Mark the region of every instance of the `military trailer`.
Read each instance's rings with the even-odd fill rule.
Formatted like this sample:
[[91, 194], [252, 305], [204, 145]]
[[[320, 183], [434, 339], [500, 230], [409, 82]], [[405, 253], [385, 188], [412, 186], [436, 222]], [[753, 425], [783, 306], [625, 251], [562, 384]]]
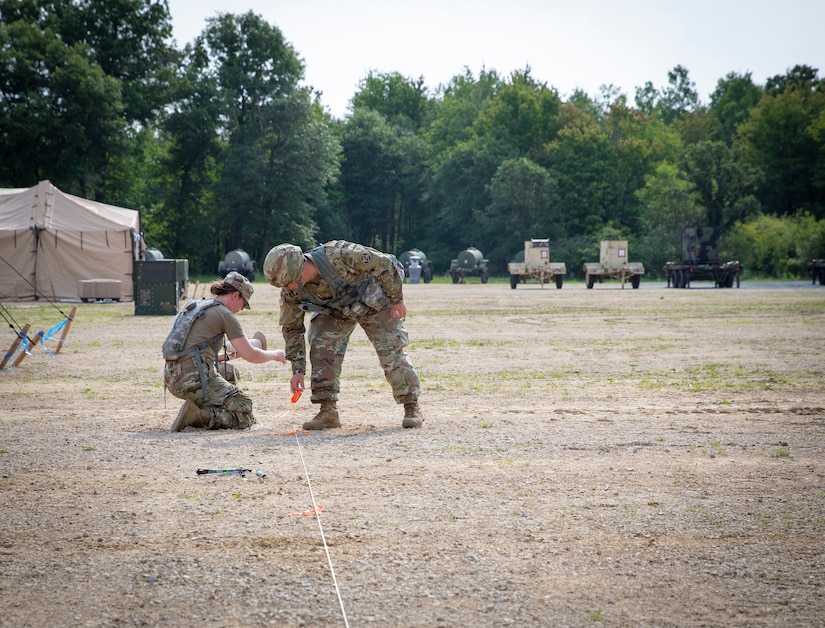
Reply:
[[426, 254], [417, 248], [413, 248], [400, 254], [398, 258], [405, 270], [405, 277], [410, 279], [410, 266], [411, 262], [420, 264], [420, 279], [427, 283], [431, 282], [433, 278], [433, 267], [432, 262], [428, 260]]
[[643, 264], [639, 262], [628, 262], [628, 240], [605, 240], [600, 242], [600, 261], [596, 263], [583, 263], [587, 290], [592, 288], [596, 282], [601, 283], [607, 279], [616, 279], [621, 281], [623, 289], [626, 282], [630, 281], [633, 289], [639, 289], [641, 275], [645, 273]]
[[488, 260], [483, 258], [481, 251], [474, 247], [471, 247], [459, 253], [456, 259], [452, 260], [449, 272], [453, 283], [465, 283], [465, 278], [469, 276], [479, 276], [482, 284], [487, 284], [489, 277]]
[[227, 253], [224, 259], [220, 262], [218, 271], [221, 278], [225, 278], [230, 272], [235, 271], [246, 277], [250, 281], [254, 281], [255, 277], [255, 261], [250, 259], [250, 257], [243, 249], [236, 249]]
[[550, 262], [549, 239], [532, 239], [524, 242], [523, 258], [519, 260], [520, 255], [508, 264], [508, 272], [510, 276], [510, 288], [516, 290], [518, 283], [525, 282], [529, 279], [539, 280], [542, 288], [545, 283], [554, 281], [558, 290], [562, 288], [566, 265], [562, 262]]
[[716, 287], [729, 288], [735, 284], [739, 288], [742, 269], [742, 265], [737, 261], [722, 262], [719, 253], [719, 243], [721, 232], [720, 228], [706, 227], [691, 227], [684, 229], [682, 258], [682, 262], [667, 262], [664, 267], [667, 277], [667, 286], [677, 288], [688, 288], [693, 280], [708, 280], [713, 282]]
[[820, 285], [825, 285], [825, 259], [813, 259], [807, 264], [812, 277], [812, 283], [815, 285], [818, 279]]

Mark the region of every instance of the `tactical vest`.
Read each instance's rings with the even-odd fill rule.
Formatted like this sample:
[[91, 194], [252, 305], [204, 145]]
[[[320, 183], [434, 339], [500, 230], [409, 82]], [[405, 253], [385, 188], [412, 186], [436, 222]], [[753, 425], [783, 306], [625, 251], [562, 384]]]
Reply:
[[197, 367], [203, 393], [203, 401], [209, 401], [205, 366], [201, 357], [201, 352], [211, 345], [216, 355], [219, 351], [224, 337], [222, 333], [183, 350], [187, 338], [195, 321], [204, 317], [208, 308], [218, 305], [224, 305], [219, 301], [212, 299], [202, 299], [198, 301], [189, 301], [175, 318], [172, 329], [163, 344], [162, 349], [164, 360], [173, 361], [192, 354]]
[[352, 284], [346, 283], [331, 265], [325, 251], [323, 244], [307, 253], [318, 270], [320, 276], [329, 286], [333, 294], [332, 299], [320, 299], [307, 290], [300, 290], [299, 295], [302, 299], [299, 307], [303, 310], [309, 312], [322, 312], [330, 310], [337, 310], [346, 316], [359, 318], [372, 311], [379, 311], [389, 306], [389, 299], [383, 289], [371, 274]]

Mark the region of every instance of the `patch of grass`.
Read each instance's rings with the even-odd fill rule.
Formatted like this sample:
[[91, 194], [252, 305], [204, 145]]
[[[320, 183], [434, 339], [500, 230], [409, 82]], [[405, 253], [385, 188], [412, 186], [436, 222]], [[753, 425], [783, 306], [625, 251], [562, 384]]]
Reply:
[[[661, 373], [645, 372], [639, 382], [640, 387], [651, 389], [669, 388], [694, 392], [736, 392], [796, 387], [796, 382], [786, 373], [781, 373], [768, 369], [765, 364], [749, 365], [736, 365], [714, 362], [686, 367], [681, 373], [674, 369]], [[730, 404], [729, 399], [716, 400], [716, 404]]]
[[601, 609], [597, 609], [597, 610], [589, 613], [588, 616], [589, 620], [595, 622], [604, 622], [604, 615]]
[[460, 343], [454, 340], [448, 339], [424, 338], [426, 339], [417, 339], [412, 343], [416, 349], [442, 349], [448, 347], [458, 346]]
[[95, 451], [96, 449], [96, 447], [92, 445], [88, 445], [84, 447], [85, 452], [86, 451]]
[[708, 441], [710, 442], [700, 445], [693, 445], [688, 448], [688, 452], [691, 453], [699, 452], [704, 454], [713, 455], [724, 455], [724, 449], [719, 441]]
[[790, 450], [786, 448], [779, 448], [772, 453], [772, 457], [782, 458], [789, 457], [790, 457]]
[[480, 446], [460, 445], [447, 445], [436, 448], [436, 451], [450, 452], [467, 453], [483, 453], [485, 449]]
[[767, 526], [771, 525], [772, 521], [772, 516], [768, 514], [758, 513], [754, 513], [753, 517], [756, 523], [762, 526]]
[[719, 441], [712, 441], [707, 444], [708, 452], [717, 455], [724, 455], [724, 449]]
[[[90, 387], [84, 388], [83, 394], [86, 398], [91, 399], [104, 399], [111, 398], [112, 394], [111, 391], [105, 390], [104, 391], [94, 390]], [[105, 385], [105, 378], [95, 378], [101, 380], [102, 384], [100, 385]]]

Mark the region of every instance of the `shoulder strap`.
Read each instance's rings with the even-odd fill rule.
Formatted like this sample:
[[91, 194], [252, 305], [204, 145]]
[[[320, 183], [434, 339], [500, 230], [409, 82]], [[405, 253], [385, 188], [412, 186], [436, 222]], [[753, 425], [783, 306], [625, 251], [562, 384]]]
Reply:
[[321, 277], [331, 288], [336, 299], [346, 295], [355, 298], [359, 296], [357, 288], [353, 285], [345, 283], [341, 277], [334, 269], [328, 260], [324, 246], [322, 245], [308, 252], [308, 254], [317, 268]]
[[323, 244], [307, 253], [316, 266], [321, 277], [329, 286], [333, 295], [330, 300], [318, 302], [307, 289], [303, 291], [301, 309], [311, 312], [325, 311], [330, 309], [339, 311], [349, 315], [360, 316], [367, 312], [367, 306], [362, 303], [363, 296], [367, 288], [375, 281], [371, 274], [353, 284], [346, 283], [330, 263]]

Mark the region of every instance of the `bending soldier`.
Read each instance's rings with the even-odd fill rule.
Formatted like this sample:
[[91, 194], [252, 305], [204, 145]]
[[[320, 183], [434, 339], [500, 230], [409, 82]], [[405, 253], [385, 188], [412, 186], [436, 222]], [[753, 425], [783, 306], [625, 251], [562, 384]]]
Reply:
[[407, 312], [402, 293], [404, 269], [394, 257], [363, 245], [338, 240], [329, 242], [305, 253], [296, 245], [282, 244], [270, 250], [265, 260], [264, 271], [269, 283], [281, 289], [280, 323], [285, 341], [286, 357], [292, 364], [291, 391], [303, 390], [306, 369], [305, 314], [310, 313], [308, 339], [310, 351], [312, 403], [320, 404], [320, 410], [313, 419], [303, 424], [303, 429], [318, 430], [341, 426], [337, 406], [340, 384], [339, 378], [349, 339], [356, 325], [360, 325], [373, 345], [397, 403], [404, 404], [403, 428], [416, 428], [422, 426], [423, 418], [418, 402], [420, 391], [419, 378], [405, 351], [409, 343], [403, 322]]

